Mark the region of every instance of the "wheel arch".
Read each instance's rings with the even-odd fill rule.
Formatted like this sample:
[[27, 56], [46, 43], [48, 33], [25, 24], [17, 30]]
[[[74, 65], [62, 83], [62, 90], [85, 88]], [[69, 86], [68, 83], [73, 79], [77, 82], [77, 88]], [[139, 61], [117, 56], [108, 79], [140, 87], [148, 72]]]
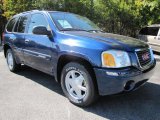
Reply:
[[65, 55], [61, 55], [58, 60], [57, 69], [56, 78], [57, 82], [61, 82], [61, 73], [63, 68], [67, 63], [72, 62], [76, 62], [80, 64], [84, 65], [84, 66], [89, 72], [90, 73], [96, 88], [98, 91], [97, 80], [96, 82], [96, 77], [93, 67], [94, 64], [90, 62], [89, 61], [88, 59], [78, 55], [74, 55], [64, 54]]
[[5, 44], [3, 47], [4, 51], [4, 55], [6, 59], [6, 54], [8, 49], [12, 49], [10, 45], [9, 44]]

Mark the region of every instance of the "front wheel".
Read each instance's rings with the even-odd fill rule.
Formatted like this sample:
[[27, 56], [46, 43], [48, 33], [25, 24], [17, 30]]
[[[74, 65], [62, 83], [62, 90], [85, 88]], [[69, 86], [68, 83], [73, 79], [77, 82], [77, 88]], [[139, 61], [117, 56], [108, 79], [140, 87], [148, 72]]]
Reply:
[[63, 91], [69, 100], [73, 103], [79, 106], [87, 106], [94, 102], [96, 99], [98, 95], [97, 96], [97, 92], [95, 88], [95, 85], [89, 71], [86, 69], [84, 65], [78, 63], [72, 62], [64, 66], [63, 71], [62, 69], [61, 80], [61, 84]]

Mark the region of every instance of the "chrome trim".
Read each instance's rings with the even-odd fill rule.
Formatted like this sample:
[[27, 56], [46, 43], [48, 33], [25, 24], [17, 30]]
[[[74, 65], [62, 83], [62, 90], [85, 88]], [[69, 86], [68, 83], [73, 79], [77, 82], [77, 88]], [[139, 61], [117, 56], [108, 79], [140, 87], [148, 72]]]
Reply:
[[51, 56], [46, 54], [41, 53], [29, 50], [23, 49], [24, 54], [30, 55], [36, 57], [37, 57], [51, 61], [49, 60], [51, 60]]
[[[141, 70], [145, 70], [150, 68], [151, 65], [152, 67], [153, 63], [152, 57], [151, 50], [150, 48], [143, 48], [141, 49], [136, 49], [135, 52], [136, 57], [138, 62], [138, 66], [139, 66]], [[139, 60], [137, 53], [139, 51], [144, 51], [145, 50], [149, 50], [151, 58], [150, 57], [151, 60], [148, 64], [142, 67]]]
[[57, 27], [51, 16], [49, 12], [46, 12], [53, 24], [56, 30], [60, 31]]
[[45, 59], [48, 57], [42, 55], [38, 55], [38, 57]]

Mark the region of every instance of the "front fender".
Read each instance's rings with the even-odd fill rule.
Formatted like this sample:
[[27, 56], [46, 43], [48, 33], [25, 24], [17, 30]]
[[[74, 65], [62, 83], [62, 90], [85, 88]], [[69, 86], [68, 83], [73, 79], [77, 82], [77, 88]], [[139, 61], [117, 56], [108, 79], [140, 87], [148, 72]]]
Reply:
[[82, 53], [75, 52], [71, 51], [64, 51], [60, 53], [58, 57], [58, 59], [62, 56], [69, 56], [81, 58], [89, 62], [92, 66], [96, 66], [96, 63], [92, 60], [93, 59], [88, 56]]
[[59, 45], [59, 52], [60, 50], [59, 54], [59, 58], [61, 55], [65, 55], [66, 54], [82, 58], [88, 61], [92, 66], [97, 67], [101, 67], [102, 63], [101, 62], [101, 53], [104, 51], [101, 49], [91, 48], [84, 46], [69, 46], [64, 44], [60, 44], [62, 45]]

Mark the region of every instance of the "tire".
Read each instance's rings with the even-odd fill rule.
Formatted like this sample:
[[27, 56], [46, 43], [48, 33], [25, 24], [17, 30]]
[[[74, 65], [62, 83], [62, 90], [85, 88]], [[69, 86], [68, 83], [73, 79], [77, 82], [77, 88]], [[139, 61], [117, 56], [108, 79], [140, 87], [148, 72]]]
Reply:
[[8, 49], [7, 51], [6, 58], [8, 67], [11, 72], [15, 72], [19, 70], [21, 66], [21, 65], [16, 63], [14, 54], [13, 53], [11, 49]]
[[63, 91], [66, 96], [70, 101], [71, 102], [76, 105], [79, 106], [83, 107], [88, 106], [94, 102], [98, 97], [98, 96], [95, 85], [89, 71], [86, 69], [84, 65], [75, 62], [71, 62], [71, 63], [66, 64], [63, 69], [61, 75], [61, 86], [63, 90]]

